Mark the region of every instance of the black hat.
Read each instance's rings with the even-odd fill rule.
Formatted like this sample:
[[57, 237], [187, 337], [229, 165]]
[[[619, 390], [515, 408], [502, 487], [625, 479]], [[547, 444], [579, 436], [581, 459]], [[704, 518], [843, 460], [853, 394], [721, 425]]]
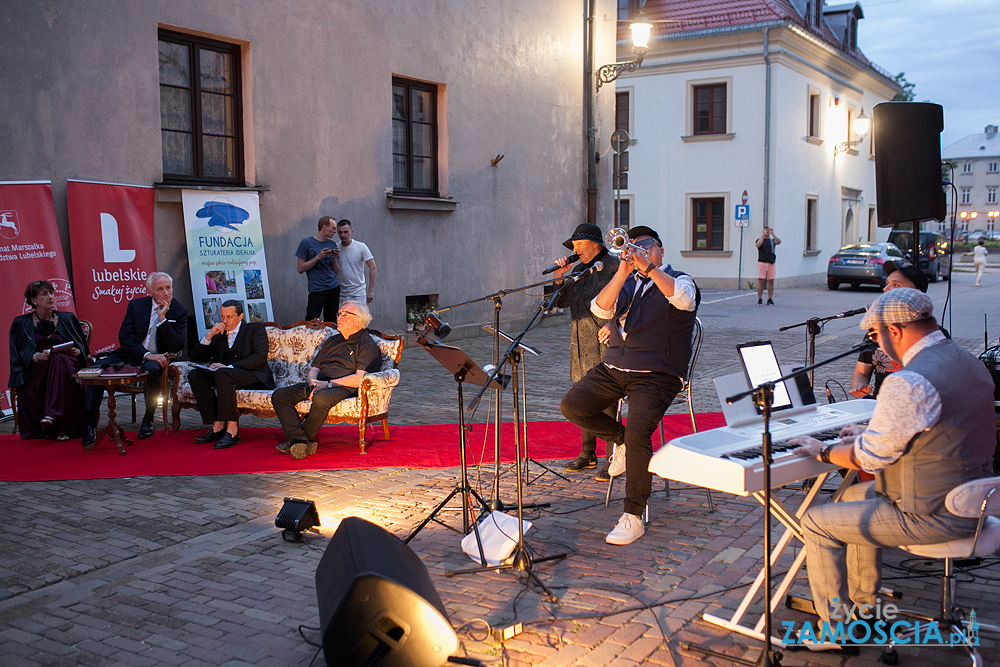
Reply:
[[654, 238], [662, 248], [662, 242], [657, 232], [648, 226], [637, 226], [629, 229], [628, 232], [628, 237], [633, 240], [641, 236], [649, 236]]
[[911, 264], [897, 264], [896, 262], [888, 261], [883, 264], [884, 273], [888, 276], [897, 271], [901, 272], [908, 279], [913, 283], [915, 288], [922, 292], [926, 293], [928, 286], [928, 279], [924, 272]]
[[600, 228], [595, 225], [587, 223], [582, 223], [577, 226], [572, 236], [562, 244], [567, 248], [572, 250], [572, 242], [576, 240], [589, 240], [598, 243], [602, 248], [605, 247], [602, 233]]

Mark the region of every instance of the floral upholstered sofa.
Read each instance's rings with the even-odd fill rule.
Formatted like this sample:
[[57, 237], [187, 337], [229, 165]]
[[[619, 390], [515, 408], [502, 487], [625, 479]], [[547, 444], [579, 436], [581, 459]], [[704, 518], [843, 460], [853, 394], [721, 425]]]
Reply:
[[[369, 328], [370, 333], [381, 349], [382, 362], [380, 371], [365, 375], [359, 388], [358, 396], [341, 401], [329, 413], [326, 423], [358, 423], [360, 452], [366, 453], [366, 425], [381, 420], [384, 439], [389, 439], [388, 420], [389, 404], [393, 387], [399, 383], [400, 377], [397, 365], [402, 353], [403, 341], [399, 336], [388, 336]], [[313, 357], [320, 346], [330, 337], [336, 334], [332, 324], [315, 320], [286, 326], [270, 323], [265, 324], [269, 340], [268, 362], [278, 388], [306, 381]], [[179, 429], [181, 408], [198, 408], [188, 381], [188, 374], [193, 367], [188, 361], [172, 362], [169, 371], [174, 388], [172, 399], [172, 427], [175, 434]], [[239, 413], [267, 417], [276, 417], [271, 402], [272, 389], [239, 389], [237, 395]], [[297, 404], [296, 409], [303, 417], [308, 411], [312, 402], [307, 400]]]

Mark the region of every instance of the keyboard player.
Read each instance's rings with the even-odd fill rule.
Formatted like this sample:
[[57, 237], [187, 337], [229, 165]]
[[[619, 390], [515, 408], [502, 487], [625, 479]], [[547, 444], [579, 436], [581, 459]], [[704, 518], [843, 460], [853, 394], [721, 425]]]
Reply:
[[[874, 605], [880, 585], [881, 547], [940, 542], [972, 535], [977, 521], [952, 515], [943, 507], [946, 494], [956, 486], [973, 479], [987, 477], [994, 446], [994, 411], [992, 403], [992, 380], [984, 367], [974, 356], [944, 336], [934, 318], [932, 301], [917, 289], [899, 288], [883, 294], [872, 304], [860, 325], [887, 355], [904, 366], [885, 379], [868, 427], [846, 426], [841, 444], [827, 446], [810, 437], [791, 438], [798, 455], [816, 458], [841, 467], [875, 473], [875, 480], [849, 488], [841, 502], [811, 507], [802, 519], [808, 577], [815, 606], [822, 621], [830, 621], [831, 601], [835, 598], [842, 604]], [[834, 644], [810, 645], [815, 650], [838, 649]]]

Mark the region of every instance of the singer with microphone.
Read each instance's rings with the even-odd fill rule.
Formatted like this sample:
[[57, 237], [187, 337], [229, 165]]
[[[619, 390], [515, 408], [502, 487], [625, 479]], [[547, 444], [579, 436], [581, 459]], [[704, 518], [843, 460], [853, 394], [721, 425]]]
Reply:
[[[570, 351], [570, 366], [571, 378], [574, 383], [583, 378], [595, 365], [599, 364], [607, 346], [598, 340], [598, 332], [609, 320], [598, 317], [591, 312], [590, 303], [611, 279], [618, 269], [619, 259], [607, 252], [600, 227], [584, 223], [577, 226], [572, 236], [562, 244], [574, 254], [560, 258], [542, 274], [553, 273], [560, 279], [555, 285], [562, 287], [556, 306], [569, 309], [571, 318]], [[581, 429], [581, 454], [565, 464], [567, 473], [597, 468], [596, 436], [588, 430]], [[608, 471], [611, 449], [609, 445], [608, 455], [602, 468], [596, 475], [597, 480], [609, 481]], [[612, 405], [606, 412], [611, 418], [615, 418], [616, 410]], [[602, 270], [592, 271], [598, 263], [603, 265]]]
[[[591, 313], [597, 318], [611, 320], [602, 337], [609, 343], [601, 361], [568, 391], [561, 401], [561, 411], [568, 420], [605, 441], [614, 451], [609, 475], [626, 474], [624, 512], [606, 539], [609, 544], [626, 545], [644, 535], [643, 513], [650, 494], [652, 476], [647, 467], [652, 454], [651, 437], [667, 408], [683, 385], [691, 352], [691, 340], [699, 299], [698, 289], [691, 276], [663, 264], [663, 249], [658, 232], [644, 225], [628, 230], [629, 243], [620, 249], [622, 260], [610, 280], [591, 302]], [[605, 412], [623, 397], [628, 397], [628, 417], [624, 426]]]

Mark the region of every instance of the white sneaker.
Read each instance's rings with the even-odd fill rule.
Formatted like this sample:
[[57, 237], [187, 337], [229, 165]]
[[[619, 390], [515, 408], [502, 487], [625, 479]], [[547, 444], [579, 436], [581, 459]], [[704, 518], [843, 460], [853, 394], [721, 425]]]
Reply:
[[614, 529], [610, 532], [606, 538], [607, 543], [615, 545], [627, 545], [642, 537], [645, 531], [642, 518], [633, 514], [623, 513]]
[[619, 476], [625, 472], [626, 468], [625, 444], [617, 444], [614, 448], [609, 468], [609, 473], [612, 478]]

